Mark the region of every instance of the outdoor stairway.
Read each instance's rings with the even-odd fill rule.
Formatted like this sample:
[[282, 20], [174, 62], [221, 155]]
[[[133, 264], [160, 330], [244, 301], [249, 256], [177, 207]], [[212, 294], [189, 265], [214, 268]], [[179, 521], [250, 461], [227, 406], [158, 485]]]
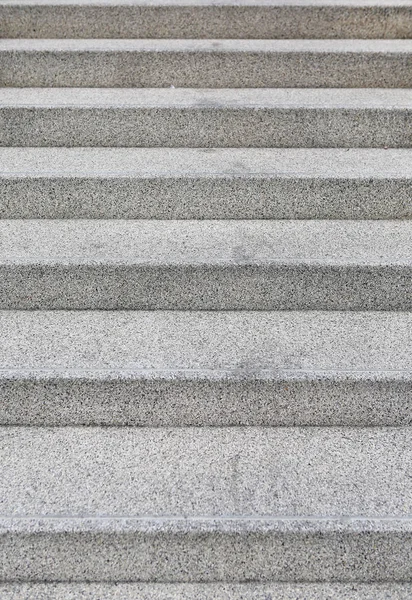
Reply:
[[411, 600], [412, 591], [412, 0], [1, 0], [0, 13], [0, 600]]

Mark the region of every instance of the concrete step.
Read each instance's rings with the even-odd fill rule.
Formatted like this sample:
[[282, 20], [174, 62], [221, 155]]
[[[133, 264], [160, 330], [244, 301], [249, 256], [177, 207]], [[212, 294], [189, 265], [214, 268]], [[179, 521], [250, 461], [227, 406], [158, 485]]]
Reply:
[[20, 584], [13, 583], [0, 585], [1, 600], [332, 600], [410, 600], [412, 593], [412, 584], [383, 583], [377, 584], [363, 584], [355, 583], [339, 584], [311, 583], [301, 584], [279, 583], [257, 584], [259, 583], [237, 584], [212, 583], [208, 584], [181, 584], [103, 583], [78, 583]]
[[6, 425], [51, 425], [90, 424], [147, 426], [294, 425], [400, 426], [412, 423], [412, 350], [412, 313], [390, 312], [262, 312], [96, 311], [46, 312], [0, 311], [0, 423]]
[[236, 310], [412, 310], [412, 221], [227, 221], [85, 220], [2, 220], [0, 224], [0, 309], [17, 309]]
[[182, 89], [77, 89], [1, 88], [0, 93], [0, 146], [36, 146], [231, 147], [412, 147], [412, 89], [385, 90], [363, 89], [262, 89], [210, 90]]
[[409, 0], [339, 0], [338, 4], [333, 0], [288, 0], [221, 0], [217, 3], [206, 0], [109, 0], [40, 0], [2, 0], [0, 8], [0, 36], [8, 38], [238, 38], [275, 38], [412, 38], [412, 8]]
[[107, 148], [4, 148], [0, 149], [0, 218], [55, 219], [84, 218], [107, 219], [407, 219], [412, 219], [412, 149], [269, 149]]
[[0, 85], [15, 87], [130, 87], [158, 88], [174, 86], [192, 88], [268, 88], [272, 87], [335, 88], [412, 88], [412, 40], [64, 40], [0, 39]]
[[185, 428], [181, 429], [91, 428], [2, 428], [1, 439], [2, 489], [0, 567], [0, 579], [5, 582], [114, 581], [123, 582], [269, 582], [406, 582], [412, 579], [412, 428]]

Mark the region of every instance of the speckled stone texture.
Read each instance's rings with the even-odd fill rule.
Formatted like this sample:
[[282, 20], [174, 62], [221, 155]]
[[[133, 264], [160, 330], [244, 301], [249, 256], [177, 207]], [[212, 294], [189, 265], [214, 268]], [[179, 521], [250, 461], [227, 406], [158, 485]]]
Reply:
[[213, 148], [201, 149], [179, 148], [4, 148], [0, 149], [0, 214], [3, 219], [34, 219], [38, 218], [155, 219], [410, 219], [412, 215], [412, 151], [408, 149], [299, 149]]
[[406, 600], [412, 593], [412, 3], [404, 0], [2, 0], [0, 14], [0, 600]]
[[412, 225], [407, 221], [149, 221], [90, 221], [68, 220], [59, 221], [3, 220], [0, 225], [0, 309], [26, 309], [263, 310], [412, 310]]
[[161, 0], [157, 1], [139, 0], [70, 0], [54, 2], [41, 0], [3, 0], [0, 9], [0, 36], [8, 38], [213, 38], [256, 38], [261, 39], [290, 38], [364, 38], [408, 38], [412, 36], [412, 10], [409, 0], [340, 0], [338, 5], [332, 0], [311, 1], [293, 0], [286, 2], [282, 0], [221, 0], [213, 4], [208, 0]]
[[370, 581], [407, 581], [412, 575], [412, 525], [410, 519], [412, 503], [411, 463], [412, 433], [411, 428], [359, 429], [273, 429], [269, 428], [191, 429], [67, 429], [9, 428], [2, 432], [1, 446], [3, 470], [1, 527], [0, 578], [4, 581], [152, 581], [165, 582]]
[[412, 593], [412, 584], [302, 584], [225, 584], [221, 583], [215, 584], [100, 584], [72, 583], [70, 584], [12, 584], [0, 585], [0, 593], [2, 600], [410, 600]]
[[3, 311], [0, 316], [1, 355], [0, 422], [4, 424], [49, 425], [82, 424], [161, 426], [278, 425], [409, 425], [411, 421], [412, 316], [408, 313], [236, 312], [41, 312]]
[[2, 536], [0, 577], [7, 581], [55, 582], [60, 581], [87, 581], [118, 582], [135, 581], [166, 582], [315, 582], [325, 581], [330, 582], [406, 582], [411, 580], [412, 548], [412, 527], [410, 519], [299, 519], [187, 519], [131, 519], [124, 516], [119, 518], [71, 519], [66, 517], [46, 519], [1, 519], [0, 524]]
[[397, 147], [411, 148], [412, 143], [412, 89], [370, 89], [271, 89], [207, 90], [185, 89], [144, 89], [0, 88], [0, 146], [57, 146], [198, 147]]
[[237, 88], [315, 87], [338, 88], [408, 88], [412, 86], [412, 40], [175, 40], [0, 40], [0, 85], [15, 87], [120, 87]]

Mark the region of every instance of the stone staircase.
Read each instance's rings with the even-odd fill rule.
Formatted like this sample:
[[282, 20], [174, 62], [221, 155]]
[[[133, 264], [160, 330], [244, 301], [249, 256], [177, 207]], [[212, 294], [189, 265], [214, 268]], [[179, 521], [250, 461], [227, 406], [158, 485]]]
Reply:
[[0, 600], [411, 600], [412, 589], [412, 0], [2, 0], [0, 7], [0, 445]]

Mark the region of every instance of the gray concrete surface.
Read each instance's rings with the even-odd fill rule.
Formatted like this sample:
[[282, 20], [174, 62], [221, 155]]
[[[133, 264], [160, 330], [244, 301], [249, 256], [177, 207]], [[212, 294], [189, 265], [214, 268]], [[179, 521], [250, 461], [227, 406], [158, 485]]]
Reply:
[[331, 88], [412, 88], [412, 40], [112, 40], [0, 40], [0, 85], [15, 87], [136, 87], [159, 88], [173, 86], [179, 88], [274, 88], [278, 87]]
[[165, 221], [2, 220], [0, 226], [0, 309], [24, 309], [265, 310], [412, 310], [412, 224], [408, 221]]
[[287, 584], [283, 583], [271, 584], [163, 584], [100, 584], [73, 583], [69, 584], [0, 584], [0, 595], [3, 600], [409, 600], [412, 594], [412, 584]]
[[19, 312], [5, 311], [0, 314], [1, 353], [0, 420], [1, 424], [48, 425], [84, 424], [156, 426], [283, 425], [344, 425], [366, 427], [377, 425], [409, 425], [411, 421], [412, 316], [408, 313], [353, 313], [291, 312], [272, 313], [120, 312]]
[[0, 149], [0, 218], [29, 218], [165, 219], [410, 219], [412, 215], [412, 151], [408, 149], [250, 149], [134, 148], [4, 148]]
[[0, 522], [2, 536], [0, 576], [2, 580], [59, 581], [63, 580], [128, 581], [267, 581], [271, 579], [305, 581], [405, 581], [411, 577], [412, 531], [411, 428], [359, 429], [270, 429], [266, 428], [216, 429], [65, 429], [9, 428], [2, 432], [1, 449], [6, 472], [2, 482], [2, 510]]
[[7, 38], [211, 38], [310, 38], [392, 38], [396, 39], [412, 37], [412, 12], [409, 0], [340, 0], [338, 5], [330, 0], [304, 2], [295, 0], [221, 1], [200, 0], [196, 2], [187, 0], [169, 1], [93, 0], [87, 1], [71, 0], [58, 2], [38, 0], [3, 0], [0, 9], [0, 36]]
[[199, 90], [183, 89], [67, 89], [1, 88], [0, 93], [0, 146], [97, 146], [254, 147], [412, 147], [412, 90], [334, 89], [320, 90], [286, 89]]

